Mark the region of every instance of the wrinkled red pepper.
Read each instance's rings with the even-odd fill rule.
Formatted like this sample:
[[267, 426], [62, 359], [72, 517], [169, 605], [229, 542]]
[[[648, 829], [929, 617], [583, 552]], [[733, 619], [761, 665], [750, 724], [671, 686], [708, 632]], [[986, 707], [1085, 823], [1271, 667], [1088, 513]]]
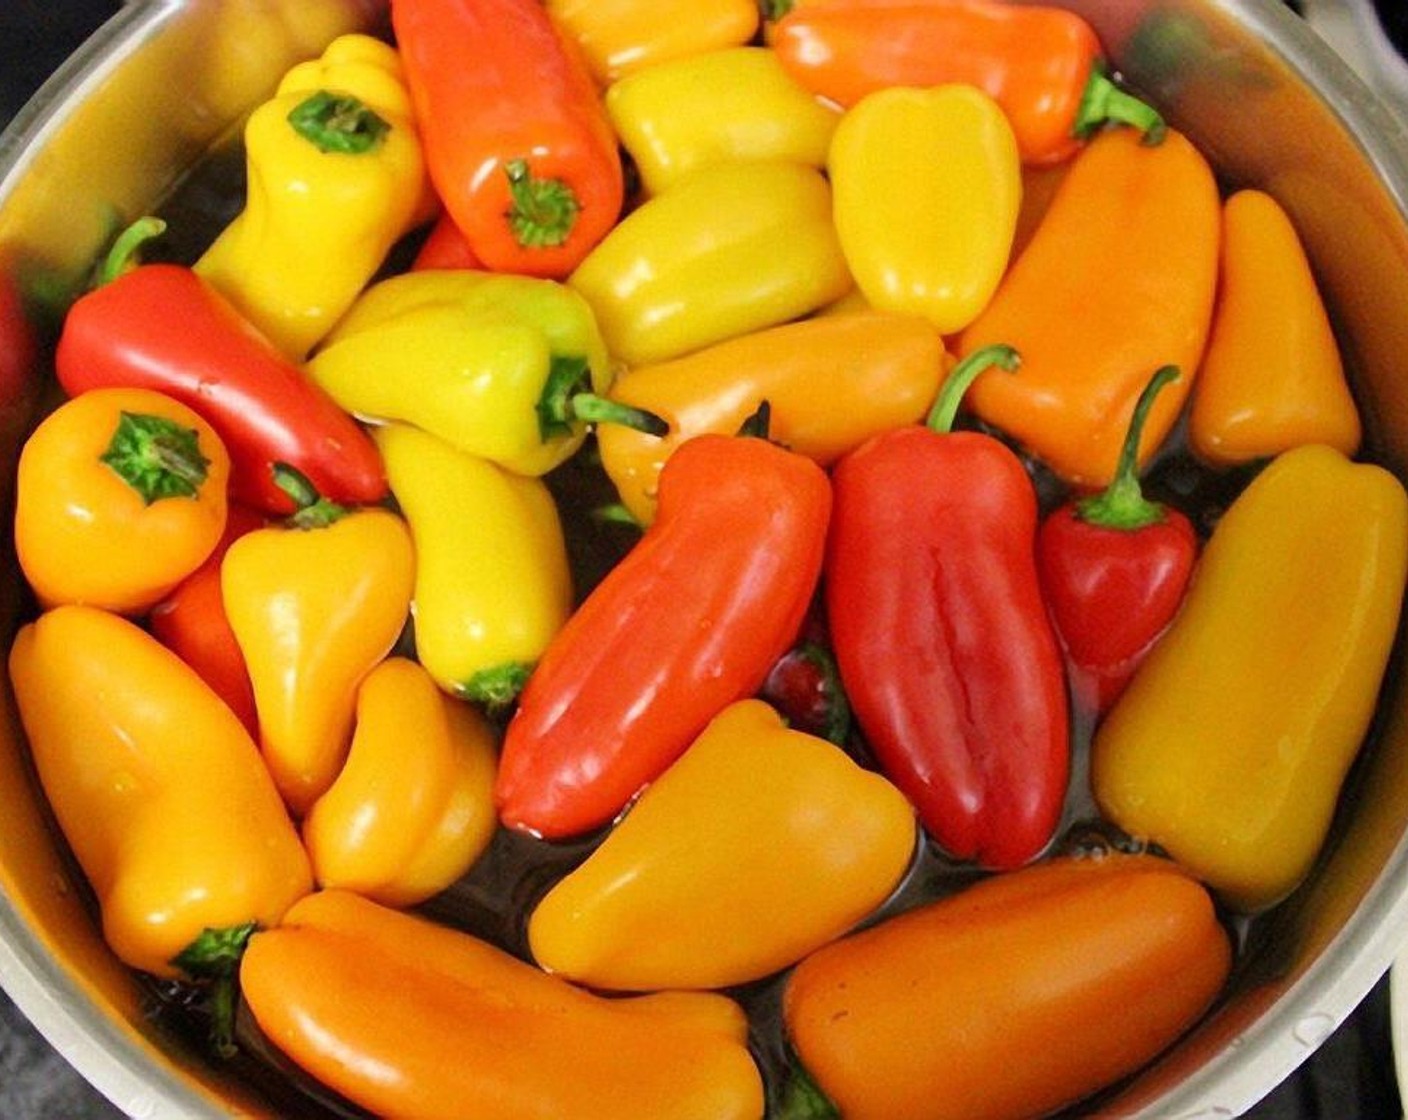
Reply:
[[813, 462], [762, 439], [705, 434], [683, 444], [661, 472], [657, 517], [639, 542], [590, 594], [548, 648], [529, 680], [505, 735], [495, 792], [502, 823], [552, 839], [575, 836], [610, 822], [642, 787], [660, 774], [726, 705], [756, 693], [770, 669], [796, 638], [819, 579], [831, 502], [827, 475]]
[[391, 15], [419, 125], [430, 176], [446, 208], [476, 256], [490, 269], [553, 278], [567, 275], [616, 222], [624, 197], [624, 179], [617, 141], [586, 63], [564, 40], [539, 0], [394, 0]]
[[235, 308], [190, 269], [177, 264], [153, 263], [127, 267], [129, 254], [141, 238], [164, 227], [157, 225], [133, 227], [131, 238], [120, 238], [105, 269], [104, 282], [76, 300], [65, 319], [55, 358], [58, 381], [70, 397], [98, 387], [137, 387], [159, 391], [184, 403], [208, 421], [231, 455], [231, 498], [275, 515], [292, 513], [295, 506], [274, 480], [273, 465], [283, 462], [297, 469], [330, 501], [354, 505], [380, 501], [388, 492], [379, 450], [358, 423], [246, 321]]
[[1189, 581], [1198, 550], [1197, 536], [1189, 519], [1176, 509], [1144, 497], [1138, 477], [1137, 449], [1145, 420], [1157, 392], [1180, 374], [1176, 366], [1166, 366], [1157, 371], [1137, 401], [1113, 481], [1100, 493], [1063, 504], [1042, 522], [1037, 539], [1038, 570], [1054, 625], [1066, 652], [1076, 701], [1097, 714], [1107, 710], [1176, 612]]
[[1042, 601], [1034, 559], [1038, 509], [1034, 488], [1019, 458], [999, 440], [982, 433], [949, 431], [963, 392], [980, 371], [993, 364], [1015, 369], [1018, 355], [1006, 346], [977, 351], [952, 371], [925, 426], [904, 427], [875, 437], [843, 459], [834, 472], [835, 508], [827, 559], [826, 604], [839, 667], [856, 718], [884, 771], [910, 797], [930, 835], [952, 856], [998, 870], [1021, 866], [1042, 852], [1060, 819], [1069, 772], [1068, 715], [1062, 655]]

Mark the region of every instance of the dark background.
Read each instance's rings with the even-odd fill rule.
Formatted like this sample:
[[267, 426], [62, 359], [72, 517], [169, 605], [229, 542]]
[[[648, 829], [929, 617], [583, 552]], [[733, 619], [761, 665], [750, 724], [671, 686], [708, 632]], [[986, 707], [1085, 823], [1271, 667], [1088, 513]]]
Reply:
[[[1403, 1114], [1395, 1084], [1388, 1026], [1387, 981], [1381, 982], [1356, 1012], [1296, 1074], [1247, 1115], [1252, 1120], [1401, 1120]], [[47, 76], [95, 28], [121, 6], [113, 0], [0, 0], [0, 126], [12, 117]], [[121, 1114], [96, 1093], [39, 1036], [4, 995], [0, 993], [0, 1120], [120, 1120]], [[1382, 4], [1398, 36], [1408, 21], [1402, 0]]]

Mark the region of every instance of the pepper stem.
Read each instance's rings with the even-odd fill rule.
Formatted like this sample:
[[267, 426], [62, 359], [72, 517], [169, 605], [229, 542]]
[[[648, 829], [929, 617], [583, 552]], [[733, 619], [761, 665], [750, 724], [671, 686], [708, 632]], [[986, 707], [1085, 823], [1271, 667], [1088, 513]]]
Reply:
[[392, 125], [356, 97], [320, 90], [302, 101], [289, 112], [286, 119], [296, 133], [313, 144], [320, 152], [353, 155], [360, 155], [372, 151], [382, 143]]
[[1179, 367], [1167, 364], [1156, 371], [1141, 393], [1134, 407], [1112, 480], [1105, 490], [1076, 502], [1076, 516], [1085, 522], [1102, 527], [1132, 531], [1163, 521], [1166, 514], [1165, 507], [1144, 497], [1139, 479], [1138, 452], [1143, 430], [1155, 398], [1162, 387], [1180, 377]]
[[759, 403], [758, 408], [743, 421], [736, 434], [741, 437], [758, 438], [766, 440], [771, 439], [771, 404], [769, 400], [765, 399]]
[[981, 373], [994, 366], [999, 367], [1008, 372], [1015, 372], [1020, 366], [1021, 359], [1015, 348], [1004, 344], [993, 344], [975, 351], [952, 369], [941, 387], [937, 398], [926, 419], [926, 426], [939, 433], [949, 433], [956, 418], [962, 398], [971, 385]]
[[840, 1120], [841, 1113], [834, 1103], [830, 1101], [805, 1070], [798, 1066], [794, 1066], [775, 1110], [768, 1113], [771, 1120]]
[[289, 519], [291, 526], [301, 529], [310, 529], [327, 527], [348, 514], [350, 509], [323, 497], [309, 479], [301, 472], [286, 462], [274, 462], [271, 468], [275, 485], [293, 501], [296, 510]]
[[119, 234], [106, 256], [97, 276], [97, 286], [105, 286], [136, 267], [139, 263], [137, 258], [138, 250], [148, 241], [155, 239], [165, 232], [167, 225], [165, 221], [155, 216], [144, 216], [134, 221]]
[[492, 712], [497, 712], [509, 706], [517, 697], [526, 683], [533, 668], [532, 662], [512, 661], [478, 671], [456, 689], [457, 693], [465, 699], [482, 704]]
[[562, 245], [569, 237], [580, 211], [580, 202], [571, 187], [560, 179], [540, 179], [533, 176], [525, 159], [513, 159], [505, 165], [512, 205], [506, 215], [515, 238], [520, 246], [527, 248], [550, 248]]
[[200, 450], [198, 430], [181, 425], [168, 417], [122, 411], [107, 450], [99, 458], [137, 492], [147, 506], [165, 498], [195, 498], [207, 478], [210, 461]]
[[1143, 133], [1143, 141], [1146, 145], [1155, 146], [1162, 142], [1168, 128], [1160, 114], [1151, 106], [1119, 88], [1109, 77], [1103, 64], [1097, 61], [1092, 68], [1072, 125], [1072, 134], [1079, 139], [1087, 139], [1101, 126], [1107, 123], [1124, 124], [1137, 128]]
[[545, 444], [554, 438], [572, 436], [574, 421], [585, 423], [611, 423], [658, 437], [668, 434], [669, 424], [653, 413], [602, 397], [590, 391], [590, 369], [585, 357], [578, 355], [554, 355], [543, 390], [536, 405], [540, 437]]
[[258, 924], [254, 921], [220, 929], [207, 928], [170, 962], [192, 979], [210, 982], [209, 1012], [211, 1016], [210, 1039], [220, 1057], [231, 1057], [237, 1051], [234, 1042], [234, 1025], [237, 997], [235, 978], [239, 963]]

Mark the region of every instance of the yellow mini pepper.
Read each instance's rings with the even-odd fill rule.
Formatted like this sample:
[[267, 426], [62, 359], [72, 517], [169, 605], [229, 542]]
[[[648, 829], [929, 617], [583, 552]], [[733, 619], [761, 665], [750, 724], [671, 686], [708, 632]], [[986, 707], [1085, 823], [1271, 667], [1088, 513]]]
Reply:
[[835, 132], [828, 163], [834, 197], [836, 226], [849, 268], [860, 290], [875, 308], [925, 315], [945, 335], [965, 328], [986, 307], [1007, 267], [1022, 196], [1021, 163], [1013, 131], [999, 103], [975, 87], [955, 84], [928, 88], [892, 87], [867, 95], [846, 112]]
[[857, 765], [842, 749], [820, 738], [788, 728], [769, 704], [745, 699], [726, 708], [662, 776], [650, 785], [603, 843], [544, 897], [530, 917], [528, 933], [534, 958], [549, 970], [593, 987], [624, 990], [720, 988], [753, 981], [783, 968], [846, 932], [878, 907], [898, 884], [914, 853], [917, 830], [914, 811], [903, 795], [884, 778]]
[[604, 85], [642, 69], [655, 67], [672, 59], [749, 43], [757, 28], [760, 15], [755, 0], [711, 0], [710, 4], [692, 0], [654, 0], [649, 4], [633, 0], [547, 0], [547, 11], [562, 32], [580, 48], [596, 80]]
[[1305, 876], [1326, 835], [1342, 781], [1367, 731], [1394, 636], [1408, 567], [1408, 500], [1399, 481], [1380, 467], [1354, 463], [1324, 445], [1307, 445], [1279, 455], [1236, 499], [1218, 524], [1202, 556], [1183, 607], [1097, 731], [1092, 754], [1092, 785], [1101, 809], [1125, 831], [1158, 844], [1242, 911], [1258, 911], [1280, 900]]
[[356, 726], [346, 763], [329, 789], [315, 802], [303, 822], [302, 833], [319, 886], [349, 889], [388, 906], [412, 906], [440, 892], [466, 872], [486, 847], [497, 823], [492, 794], [496, 758], [495, 741], [488, 723], [471, 707], [444, 694], [418, 663], [393, 656], [369, 671], [357, 691]]
[[656, 195], [698, 167], [739, 159], [789, 159], [821, 169], [825, 166], [829, 144], [840, 115], [794, 81], [773, 52], [762, 47], [742, 46], [699, 54], [650, 67], [614, 83], [604, 96], [607, 113], [636, 165], [647, 193]]
[[554, 500], [542, 479], [508, 472], [488, 460], [462, 452], [433, 435], [405, 424], [389, 424], [374, 431], [392, 490], [410, 526], [417, 554], [413, 601], [416, 655], [441, 688], [463, 698], [496, 707], [511, 703], [546, 646], [566, 620], [573, 606], [573, 586], [565, 540]]
[[336, 38], [319, 60], [290, 69], [273, 98], [256, 109], [245, 127], [248, 186], [245, 207], [196, 263], [195, 270], [222, 293], [287, 355], [300, 360], [327, 332], [380, 267], [392, 245], [427, 213], [428, 189], [422, 153], [395, 49], [377, 39], [356, 34]]

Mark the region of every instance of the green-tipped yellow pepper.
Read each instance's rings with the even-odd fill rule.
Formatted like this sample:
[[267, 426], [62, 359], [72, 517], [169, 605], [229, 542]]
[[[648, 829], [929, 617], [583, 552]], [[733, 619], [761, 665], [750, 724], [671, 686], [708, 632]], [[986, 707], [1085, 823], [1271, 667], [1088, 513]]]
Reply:
[[1202, 556], [1183, 607], [1099, 728], [1093, 747], [1093, 789], [1104, 812], [1128, 833], [1154, 841], [1202, 878], [1238, 910], [1259, 911], [1285, 896], [1307, 873], [1325, 838], [1343, 778], [1368, 729], [1396, 627], [1408, 564], [1408, 500], [1400, 483], [1383, 468], [1354, 463], [1325, 445], [1306, 445], [1278, 456], [1237, 498], [1219, 522]]
[[572, 455], [582, 443], [590, 420], [619, 418], [619, 412], [597, 412], [610, 381], [610, 362], [590, 306], [577, 292], [552, 280], [470, 270], [423, 270], [392, 277], [371, 287], [360, 297], [307, 367], [312, 378], [348, 411], [365, 417], [406, 422], [440, 437], [454, 447], [525, 475], [542, 475]]
[[320, 59], [296, 66], [286, 74], [273, 98], [253, 111], [244, 132], [249, 187], [245, 207], [196, 263], [195, 270], [224, 295], [287, 355], [300, 360], [334, 324], [380, 267], [393, 244], [427, 213], [428, 188], [422, 152], [396, 50], [375, 38], [353, 34], [334, 40]]
[[568, 617], [573, 603], [572, 581], [562, 528], [552, 496], [541, 479], [512, 473], [485, 459], [462, 452], [433, 435], [405, 424], [388, 424], [373, 433], [384, 458], [391, 488], [410, 526], [416, 553], [414, 603], [416, 655], [443, 690], [493, 707], [511, 703], [541, 653]]

